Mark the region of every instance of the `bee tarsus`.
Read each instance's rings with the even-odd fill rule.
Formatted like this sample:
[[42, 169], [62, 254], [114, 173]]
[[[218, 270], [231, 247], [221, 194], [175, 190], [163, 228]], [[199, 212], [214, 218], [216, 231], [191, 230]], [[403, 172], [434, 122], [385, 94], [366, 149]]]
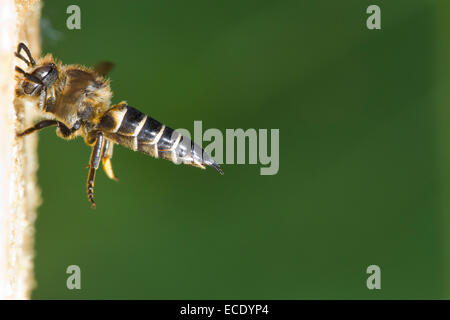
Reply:
[[104, 135], [102, 132], [98, 132], [94, 135], [96, 136], [96, 141], [94, 146], [92, 149], [89, 165], [89, 171], [87, 183], [87, 191], [88, 197], [93, 207], [97, 207], [94, 200], [94, 190], [95, 178], [96, 170], [98, 169], [100, 161], [102, 157], [104, 148]]
[[27, 135], [37, 131], [39, 131], [50, 126], [56, 126], [58, 123], [58, 121], [54, 120], [44, 120], [35, 124], [34, 126], [27, 129], [22, 132], [16, 134], [19, 136], [19, 137]]

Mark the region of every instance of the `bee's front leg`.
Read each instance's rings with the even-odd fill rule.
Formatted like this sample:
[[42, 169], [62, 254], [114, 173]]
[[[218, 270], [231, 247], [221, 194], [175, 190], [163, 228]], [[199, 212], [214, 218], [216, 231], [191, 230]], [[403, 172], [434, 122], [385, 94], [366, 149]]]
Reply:
[[18, 133], [17, 134], [18, 137], [21, 137], [43, 129], [50, 126], [58, 125], [58, 121], [54, 120], [44, 120], [35, 124], [34, 126], [27, 129], [22, 132]]
[[96, 141], [94, 146], [93, 146], [89, 164], [89, 171], [87, 185], [87, 190], [88, 198], [94, 208], [96, 207], [94, 199], [94, 191], [95, 173], [99, 166], [100, 161], [103, 155], [104, 141], [104, 136], [102, 132], [98, 132], [96, 135]]
[[57, 126], [58, 129], [60, 134], [57, 134], [64, 138], [68, 138], [69, 137], [78, 130], [81, 126], [81, 122], [76, 122], [72, 128], [69, 128], [63, 124], [63, 123], [56, 120], [42, 120], [34, 125], [34, 126], [27, 129], [22, 132], [17, 133], [17, 136], [20, 137], [39, 131], [50, 126]]
[[81, 121], [76, 121], [72, 128], [70, 128], [65, 125], [61, 122], [58, 123], [57, 127], [58, 127], [57, 131], [57, 135], [62, 138], [67, 139], [69, 139], [73, 138], [73, 134], [81, 127]]

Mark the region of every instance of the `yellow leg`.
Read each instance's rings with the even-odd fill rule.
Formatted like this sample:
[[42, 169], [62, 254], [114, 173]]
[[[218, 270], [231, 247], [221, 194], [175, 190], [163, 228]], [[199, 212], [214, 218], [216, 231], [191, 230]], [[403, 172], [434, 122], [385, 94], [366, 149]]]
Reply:
[[105, 144], [103, 157], [102, 160], [103, 167], [106, 174], [109, 178], [118, 181], [118, 179], [115, 175], [112, 168], [111, 160], [113, 152], [113, 145], [114, 145], [111, 141], [107, 140], [106, 140]]
[[118, 181], [118, 179], [115, 175], [112, 168], [111, 159], [109, 158], [103, 158], [102, 161], [103, 167], [106, 174], [109, 178], [114, 180], [117, 181]]

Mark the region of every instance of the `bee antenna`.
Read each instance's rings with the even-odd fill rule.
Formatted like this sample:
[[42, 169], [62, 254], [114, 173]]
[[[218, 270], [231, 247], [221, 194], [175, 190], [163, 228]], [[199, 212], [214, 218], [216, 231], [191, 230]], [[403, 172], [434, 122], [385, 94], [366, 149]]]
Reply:
[[19, 67], [16, 66], [15, 69], [18, 72], [23, 74], [27, 80], [28, 80], [35, 83], [42, 85], [44, 85], [42, 81], [40, 79], [33, 75], [25, 72], [24, 70]]
[[16, 52], [15, 51], [15, 56], [19, 58], [24, 61], [27, 65], [28, 66], [30, 66], [30, 62], [24, 57], [18, 53]]
[[[17, 52], [15, 52], [15, 56], [26, 62], [28, 66], [35, 66], [35, 60], [34, 60], [28, 47], [23, 43], [19, 43], [17, 50]], [[22, 49], [24, 50], [28, 57], [28, 59], [27, 59], [23, 56], [20, 53]]]

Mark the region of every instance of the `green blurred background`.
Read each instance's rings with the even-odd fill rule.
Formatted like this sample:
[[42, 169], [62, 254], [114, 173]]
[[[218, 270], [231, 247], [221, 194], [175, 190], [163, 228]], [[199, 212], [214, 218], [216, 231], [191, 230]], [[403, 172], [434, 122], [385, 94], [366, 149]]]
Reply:
[[[450, 153], [449, 134], [449, 56], [450, 6], [444, 1], [408, 0], [386, 1], [347, 0], [343, 1], [207, 1], [149, 1], [145, 2], [56, 0], [43, 3], [43, 53], [50, 52], [65, 63], [92, 65], [105, 59], [117, 63], [110, 75], [115, 103], [123, 100], [174, 128], [193, 129], [193, 120], [203, 120], [203, 130], [210, 128], [280, 128], [280, 171], [274, 176], [259, 176], [260, 165], [223, 165], [224, 177], [214, 171], [178, 166], [116, 146], [112, 164], [121, 182], [110, 181], [100, 170], [96, 182], [97, 211], [90, 208], [85, 189], [90, 149], [79, 139], [68, 142], [58, 138], [53, 130], [42, 131], [39, 142], [39, 181], [44, 202], [39, 211], [36, 236], [36, 288], [33, 299], [320, 299], [449, 298], [449, 291]], [[373, 3], [381, 6], [382, 30], [372, 32], [366, 28], [366, 8]], [[81, 266], [82, 290], [66, 289], [66, 268], [73, 264]], [[66, 8], [76, 2], [81, 8], [81, 30], [66, 29]], [[368, 291], [366, 268], [373, 263], [381, 267], [381, 290]]]

